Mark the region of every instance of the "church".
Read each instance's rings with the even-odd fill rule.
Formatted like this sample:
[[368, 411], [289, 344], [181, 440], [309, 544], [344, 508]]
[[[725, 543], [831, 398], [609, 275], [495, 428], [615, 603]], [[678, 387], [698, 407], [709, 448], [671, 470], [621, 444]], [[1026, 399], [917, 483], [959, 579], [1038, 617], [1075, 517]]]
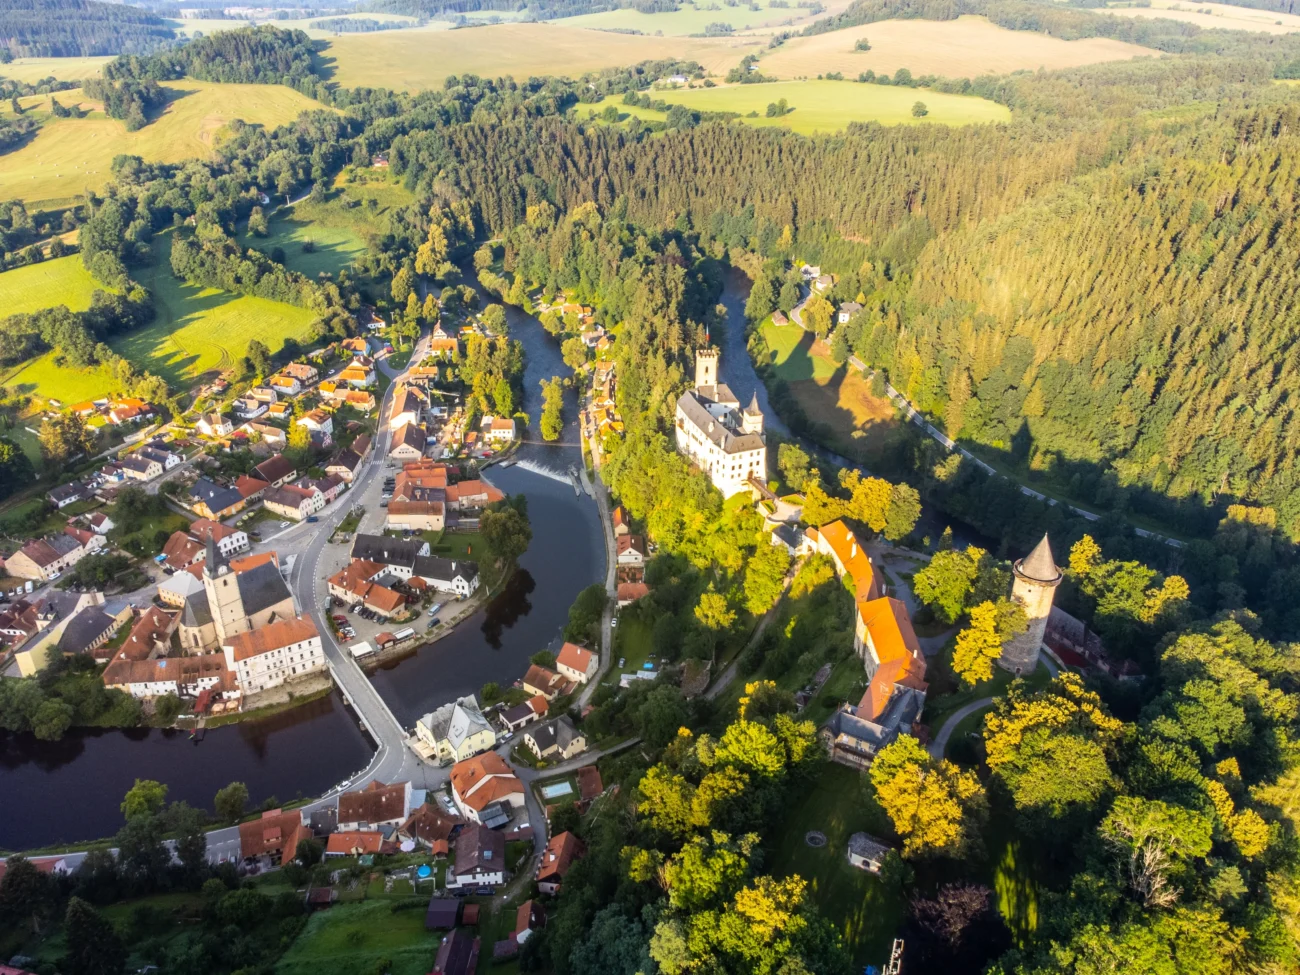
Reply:
[[276, 556], [270, 553], [228, 560], [222, 557], [210, 533], [203, 562], [184, 571], [200, 571], [201, 590], [196, 589], [185, 598], [179, 626], [179, 636], [182, 647], [193, 652], [214, 650], [229, 642], [232, 637], [296, 615], [292, 594], [282, 577]]
[[677, 449], [709, 476], [713, 484], [726, 497], [751, 489], [751, 477], [766, 487], [767, 475], [767, 455], [764, 421], [755, 393], [749, 405], [742, 410], [738, 400], [728, 386], [718, 381], [719, 350], [705, 347], [696, 353], [696, 387], [685, 392], [678, 401], [675, 419]]

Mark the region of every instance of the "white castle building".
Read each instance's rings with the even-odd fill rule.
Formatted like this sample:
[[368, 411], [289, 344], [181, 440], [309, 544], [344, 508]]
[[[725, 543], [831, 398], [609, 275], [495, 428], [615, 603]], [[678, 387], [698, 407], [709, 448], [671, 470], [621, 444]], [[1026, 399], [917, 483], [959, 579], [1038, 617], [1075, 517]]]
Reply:
[[741, 410], [739, 402], [728, 386], [718, 382], [719, 350], [707, 347], [696, 352], [696, 386], [682, 395], [677, 404], [675, 424], [677, 448], [706, 473], [726, 498], [750, 488], [749, 481], [752, 476], [765, 485], [767, 478], [767, 458], [763, 416], [755, 394], [749, 406]]

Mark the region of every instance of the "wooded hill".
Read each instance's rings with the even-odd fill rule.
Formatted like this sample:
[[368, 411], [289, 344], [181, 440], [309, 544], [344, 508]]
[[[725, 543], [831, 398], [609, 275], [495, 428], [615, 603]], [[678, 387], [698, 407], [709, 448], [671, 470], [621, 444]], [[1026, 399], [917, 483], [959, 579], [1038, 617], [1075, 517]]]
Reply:
[[11, 57], [66, 57], [152, 53], [174, 41], [177, 36], [163, 19], [137, 7], [119, 3], [101, 3], [90, 0], [6, 0], [0, 7], [0, 51]]

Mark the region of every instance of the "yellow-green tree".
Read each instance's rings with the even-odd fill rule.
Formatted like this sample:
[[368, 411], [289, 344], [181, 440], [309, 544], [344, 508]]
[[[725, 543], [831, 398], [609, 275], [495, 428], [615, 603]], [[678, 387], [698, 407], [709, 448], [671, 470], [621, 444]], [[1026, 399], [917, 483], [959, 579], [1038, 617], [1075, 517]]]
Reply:
[[940, 855], [957, 856], [964, 850], [970, 841], [974, 821], [983, 815], [986, 804], [983, 788], [974, 773], [962, 769], [945, 759], [932, 758], [915, 737], [904, 734], [879, 752], [869, 771], [877, 800], [890, 818], [896, 832], [903, 841], [903, 854], [908, 857]]

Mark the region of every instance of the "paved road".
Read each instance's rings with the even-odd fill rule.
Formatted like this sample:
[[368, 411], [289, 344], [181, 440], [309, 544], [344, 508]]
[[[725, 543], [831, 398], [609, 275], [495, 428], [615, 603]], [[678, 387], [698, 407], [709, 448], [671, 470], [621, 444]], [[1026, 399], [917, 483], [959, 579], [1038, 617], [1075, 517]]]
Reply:
[[[929, 746], [929, 753], [936, 758], [942, 758], [945, 754], [949, 739], [961, 721], [970, 715], [991, 706], [995, 700], [991, 697], [985, 697], [972, 702], [950, 715], [938, 732], [933, 738]], [[1059, 673], [1059, 666], [1044, 653], [1040, 658], [1053, 678]]]
[[605, 539], [607, 563], [606, 589], [608, 600], [602, 619], [600, 643], [600, 662], [598, 670], [579, 695], [576, 704], [579, 709], [585, 706], [612, 663], [613, 618], [617, 607], [617, 553], [607, 489], [597, 474], [593, 484], [584, 467], [580, 473], [583, 485], [587, 492], [595, 497], [599, 511]]

